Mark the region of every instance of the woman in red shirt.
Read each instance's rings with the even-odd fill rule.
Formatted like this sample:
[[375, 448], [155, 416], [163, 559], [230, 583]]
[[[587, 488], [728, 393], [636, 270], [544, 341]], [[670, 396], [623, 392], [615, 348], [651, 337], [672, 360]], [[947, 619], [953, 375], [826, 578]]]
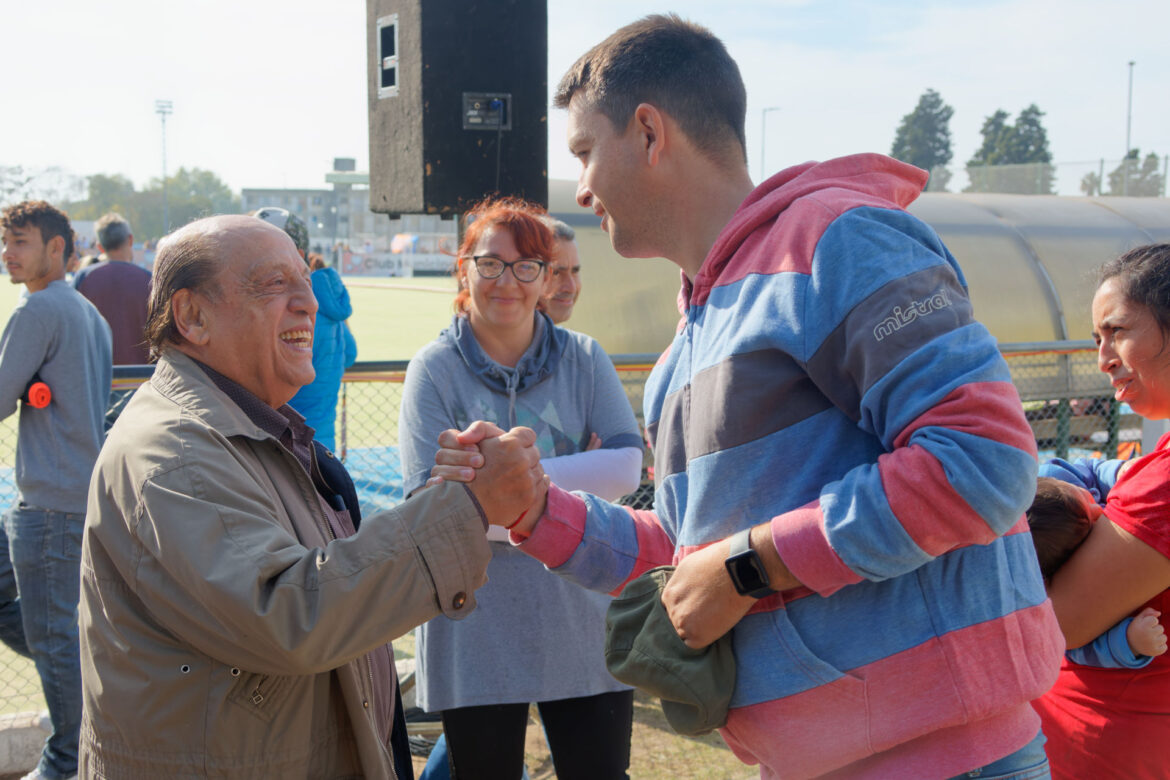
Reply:
[[[1154, 451], [1127, 465], [1108, 494], [1104, 515], [1081, 546], [1053, 578], [1050, 595], [1069, 648], [1083, 646], [1127, 616], [1149, 607], [1170, 615], [1170, 436], [1162, 437]], [[1042, 717], [1053, 778], [1161, 779], [1170, 777], [1170, 654], [1164, 654], [1142, 669], [1087, 667], [1066, 661], [1054, 688], [1034, 704]], [[1116, 398], [1147, 419], [1170, 419], [1170, 243], [1137, 248], [1102, 266], [1092, 308], [1094, 336], [1099, 348], [1099, 368], [1110, 376]]]

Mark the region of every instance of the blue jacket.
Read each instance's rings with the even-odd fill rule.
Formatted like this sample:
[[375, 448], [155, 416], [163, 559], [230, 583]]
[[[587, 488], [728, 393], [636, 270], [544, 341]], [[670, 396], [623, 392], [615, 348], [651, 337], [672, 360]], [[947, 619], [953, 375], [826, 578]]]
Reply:
[[311, 283], [318, 305], [313, 341], [313, 364], [316, 374], [314, 382], [302, 388], [290, 402], [291, 406], [306, 418], [307, 424], [314, 429], [317, 440], [331, 450], [335, 449], [335, 420], [338, 395], [344, 370], [355, 362], [357, 354], [356, 343], [345, 322], [353, 313], [349, 295], [337, 271], [331, 268], [323, 268], [311, 273]]

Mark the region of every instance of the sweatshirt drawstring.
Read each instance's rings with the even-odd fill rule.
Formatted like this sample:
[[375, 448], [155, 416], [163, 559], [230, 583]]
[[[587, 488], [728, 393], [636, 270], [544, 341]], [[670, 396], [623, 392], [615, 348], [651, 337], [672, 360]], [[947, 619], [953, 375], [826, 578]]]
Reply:
[[506, 378], [506, 385], [509, 396], [509, 428], [513, 428], [517, 426], [516, 415], [516, 389], [519, 379], [519, 373], [513, 370]]

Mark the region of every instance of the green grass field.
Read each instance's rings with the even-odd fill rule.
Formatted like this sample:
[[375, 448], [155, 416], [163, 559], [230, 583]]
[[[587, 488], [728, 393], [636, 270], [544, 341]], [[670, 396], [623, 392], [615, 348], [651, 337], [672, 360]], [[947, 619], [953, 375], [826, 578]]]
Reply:
[[358, 361], [408, 360], [423, 346], [436, 338], [441, 330], [449, 324], [453, 312], [452, 303], [455, 292], [454, 280], [449, 277], [422, 277], [406, 279], [387, 279], [364, 277], [345, 277], [354, 311], [349, 323], [358, 345]]
[[[449, 277], [425, 277], [398, 279], [370, 277], [345, 277], [354, 310], [350, 325], [358, 345], [360, 361], [408, 360], [424, 345], [434, 339], [451, 318], [455, 281]], [[8, 278], [0, 275], [0, 323], [6, 323], [19, 298], [23, 286], [10, 284]]]

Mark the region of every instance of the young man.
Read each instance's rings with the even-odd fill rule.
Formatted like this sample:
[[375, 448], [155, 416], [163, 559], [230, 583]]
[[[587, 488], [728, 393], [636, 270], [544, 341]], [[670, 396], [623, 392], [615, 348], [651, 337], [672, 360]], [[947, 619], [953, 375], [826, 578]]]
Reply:
[[27, 201], [5, 209], [0, 217], [4, 261], [13, 284], [24, 284], [29, 294], [18, 302], [0, 339], [0, 418], [10, 415], [34, 378], [48, 385], [52, 400], [41, 409], [24, 402], [20, 409], [15, 477], [20, 496], [0, 532], [0, 638], [15, 651], [34, 660], [41, 680], [53, 729], [38, 764], [25, 780], [75, 777], [82, 706], [76, 613], [78, 603], [80, 550], [90, 476], [103, 438], [103, 420], [109, 400], [112, 368], [110, 329], [96, 309], [65, 282], [65, 258], [70, 254], [73, 234], [67, 215], [43, 201]]
[[[1040, 579], [1023, 515], [1035, 486], [1036, 446], [994, 339], [973, 317], [959, 266], [931, 229], [903, 211], [926, 184], [927, 172], [871, 153], [790, 168], [754, 188], [745, 166], [744, 124], [746, 96], [737, 66], [711, 32], [673, 16], [653, 16], [626, 26], [583, 56], [561, 80], [555, 103], [568, 109], [569, 149], [582, 163], [577, 200], [597, 213], [617, 252], [628, 257], [667, 257], [684, 271], [681, 328], [645, 387], [645, 418], [655, 454], [655, 512], [638, 512], [554, 488], [513, 529], [513, 541], [552, 568], [589, 587], [614, 592], [652, 565], [678, 563], [662, 599], [678, 634], [690, 647], [702, 647], [733, 630], [738, 676], [723, 737], [744, 762], [761, 764], [763, 777], [946, 777], [979, 770], [986, 777], [1045, 765], [1038, 719], [1028, 704], [1054, 681], [1064, 644]], [[457, 447], [486, 434], [478, 424], [462, 434], [444, 433], [443, 464], [469, 463]]]

